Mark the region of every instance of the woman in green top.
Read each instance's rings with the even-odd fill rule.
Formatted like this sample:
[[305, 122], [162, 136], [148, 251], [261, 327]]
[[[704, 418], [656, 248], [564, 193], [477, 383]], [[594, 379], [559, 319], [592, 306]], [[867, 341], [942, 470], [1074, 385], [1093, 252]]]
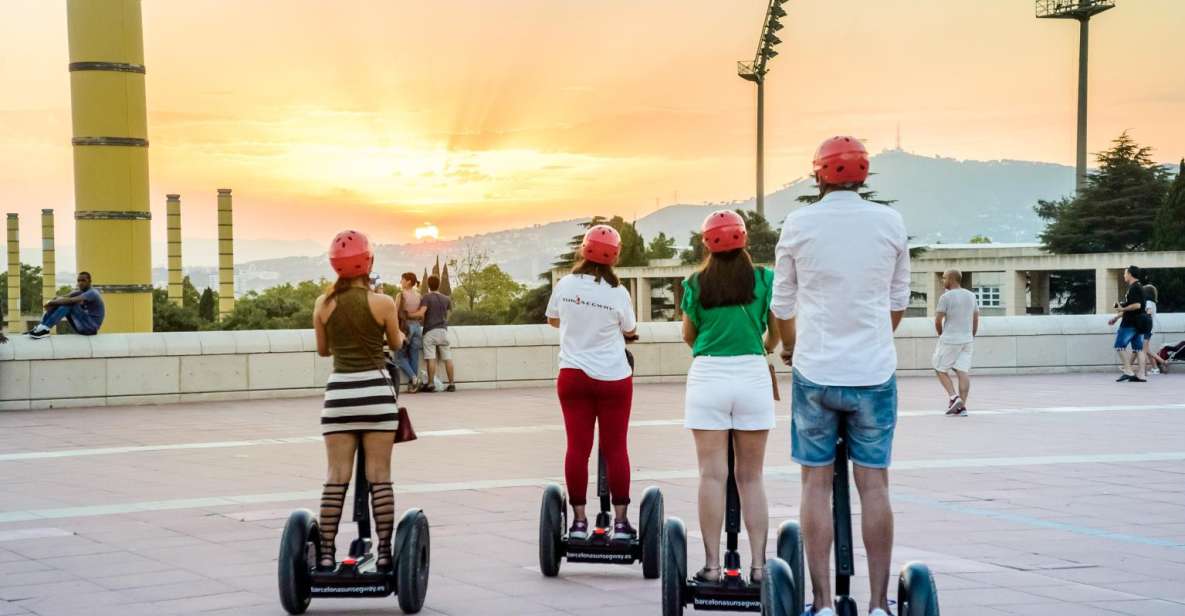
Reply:
[[685, 405], [685, 425], [694, 434], [700, 471], [699, 514], [707, 564], [695, 575], [699, 580], [715, 582], [721, 575], [719, 550], [725, 504], [728, 438], [733, 438], [735, 458], [734, 473], [752, 553], [750, 582], [760, 581], [764, 563], [768, 523], [768, 507], [763, 484], [763, 464], [768, 431], [775, 426], [772, 379], [766, 357], [777, 345], [770, 308], [773, 272], [762, 267], [755, 268], [746, 249], [747, 235], [743, 219], [735, 212], [724, 210], [712, 213], [703, 223], [703, 242], [710, 253], [700, 270], [684, 281], [683, 304], [683, 340], [692, 348], [693, 362], [688, 374]]

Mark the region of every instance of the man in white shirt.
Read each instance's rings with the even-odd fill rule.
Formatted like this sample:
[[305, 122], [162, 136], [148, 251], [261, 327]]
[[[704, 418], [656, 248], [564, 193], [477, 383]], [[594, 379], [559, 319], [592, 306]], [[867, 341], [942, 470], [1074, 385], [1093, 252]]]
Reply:
[[863, 538], [868, 557], [870, 584], [869, 616], [888, 616], [887, 594], [893, 535], [893, 518], [888, 491], [888, 469], [897, 414], [896, 359], [893, 335], [910, 299], [909, 251], [903, 218], [894, 209], [862, 199], [857, 192], [868, 176], [868, 155], [862, 144], [853, 137], [835, 137], [824, 142], [815, 155], [814, 172], [822, 197], [818, 203], [797, 210], [786, 218], [777, 247], [772, 311], [777, 319], [783, 345], [782, 359], [793, 367], [792, 458], [802, 466], [801, 521], [814, 598], [814, 615], [833, 616], [829, 557], [834, 533], [831, 508], [833, 469], [840, 420], [845, 424], [854, 477], [861, 500]]
[[[932, 362], [939, 380], [948, 394], [947, 416], [966, 417], [967, 413], [966, 401], [970, 390], [969, 373], [972, 365], [973, 339], [978, 330], [980, 310], [974, 293], [962, 287], [962, 276], [960, 271], [952, 269], [946, 272], [943, 277], [945, 292], [938, 301], [935, 318], [935, 328], [939, 336]], [[955, 372], [958, 382], [958, 392], [948, 373]]]

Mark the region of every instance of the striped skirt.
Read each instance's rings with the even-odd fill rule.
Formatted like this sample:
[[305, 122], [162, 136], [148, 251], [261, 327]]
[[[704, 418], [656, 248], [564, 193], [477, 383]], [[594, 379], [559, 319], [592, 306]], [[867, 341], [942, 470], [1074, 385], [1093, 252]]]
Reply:
[[385, 375], [377, 370], [352, 373], [332, 373], [327, 383], [321, 417], [322, 433], [362, 431], [395, 431], [398, 427], [398, 410], [394, 395]]

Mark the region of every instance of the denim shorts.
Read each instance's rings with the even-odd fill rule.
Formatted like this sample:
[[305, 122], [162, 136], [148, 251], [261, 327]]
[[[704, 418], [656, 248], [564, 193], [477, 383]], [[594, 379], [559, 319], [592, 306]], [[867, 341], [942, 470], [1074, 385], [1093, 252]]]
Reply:
[[835, 461], [839, 422], [844, 420], [849, 438], [849, 456], [854, 463], [871, 468], [886, 468], [890, 465], [892, 444], [897, 417], [897, 386], [895, 376], [880, 385], [868, 386], [829, 386], [817, 384], [807, 380], [796, 369], [793, 374], [791, 435], [793, 460], [801, 465], [814, 467], [830, 465]]
[[1136, 327], [1128, 326], [1120, 326], [1116, 332], [1115, 349], [1123, 349], [1130, 345], [1133, 351], [1142, 351], [1144, 346], [1144, 336], [1142, 336]]

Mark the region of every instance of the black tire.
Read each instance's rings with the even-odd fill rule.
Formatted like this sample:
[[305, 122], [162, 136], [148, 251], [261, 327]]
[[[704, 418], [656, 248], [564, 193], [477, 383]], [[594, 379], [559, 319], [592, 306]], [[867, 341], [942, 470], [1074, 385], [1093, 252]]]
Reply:
[[835, 612], [836, 616], [858, 616], [858, 611], [856, 602], [851, 596], [846, 596], [844, 597], [838, 597], [835, 602]]
[[657, 487], [651, 486], [644, 491], [640, 509], [640, 537], [642, 556], [643, 574], [645, 579], [655, 579], [660, 577], [662, 560], [661, 547], [663, 527], [663, 521], [665, 517], [663, 494]]
[[898, 616], [940, 616], [937, 589], [931, 572], [925, 564], [915, 561], [906, 564], [902, 569], [899, 579], [897, 604]]
[[790, 565], [783, 559], [776, 557], [767, 561], [763, 573], [761, 585], [761, 616], [801, 616], [804, 610], [796, 604], [797, 598], [801, 592], [792, 574]]
[[541, 504], [539, 530], [539, 564], [542, 574], [547, 577], [554, 577], [558, 575], [562, 561], [563, 551], [562, 539], [564, 531], [564, 517], [565, 499], [562, 488], [556, 484], [549, 484], [545, 489]]
[[397, 599], [402, 612], [414, 615], [422, 609], [427, 592], [430, 572], [430, 529], [428, 521], [422, 510], [413, 508], [406, 511], [401, 518], [396, 530], [395, 555], [395, 570]]
[[777, 545], [777, 556], [787, 564], [792, 578], [794, 582], [792, 602], [792, 613], [798, 616], [805, 611], [805, 592], [806, 580], [804, 562], [802, 535], [800, 525], [794, 521], [786, 521], [779, 527]]
[[320, 541], [319, 528], [315, 515], [309, 510], [301, 509], [292, 512], [288, 518], [282, 533], [278, 562], [278, 585], [281, 604], [289, 614], [303, 614], [309, 606], [311, 598], [311, 571], [316, 566]]
[[684, 612], [684, 590], [687, 578], [687, 560], [686, 533], [684, 525], [680, 519], [672, 517], [666, 520], [662, 534], [662, 559], [661, 576], [662, 612], [663, 616], [682, 616]]

